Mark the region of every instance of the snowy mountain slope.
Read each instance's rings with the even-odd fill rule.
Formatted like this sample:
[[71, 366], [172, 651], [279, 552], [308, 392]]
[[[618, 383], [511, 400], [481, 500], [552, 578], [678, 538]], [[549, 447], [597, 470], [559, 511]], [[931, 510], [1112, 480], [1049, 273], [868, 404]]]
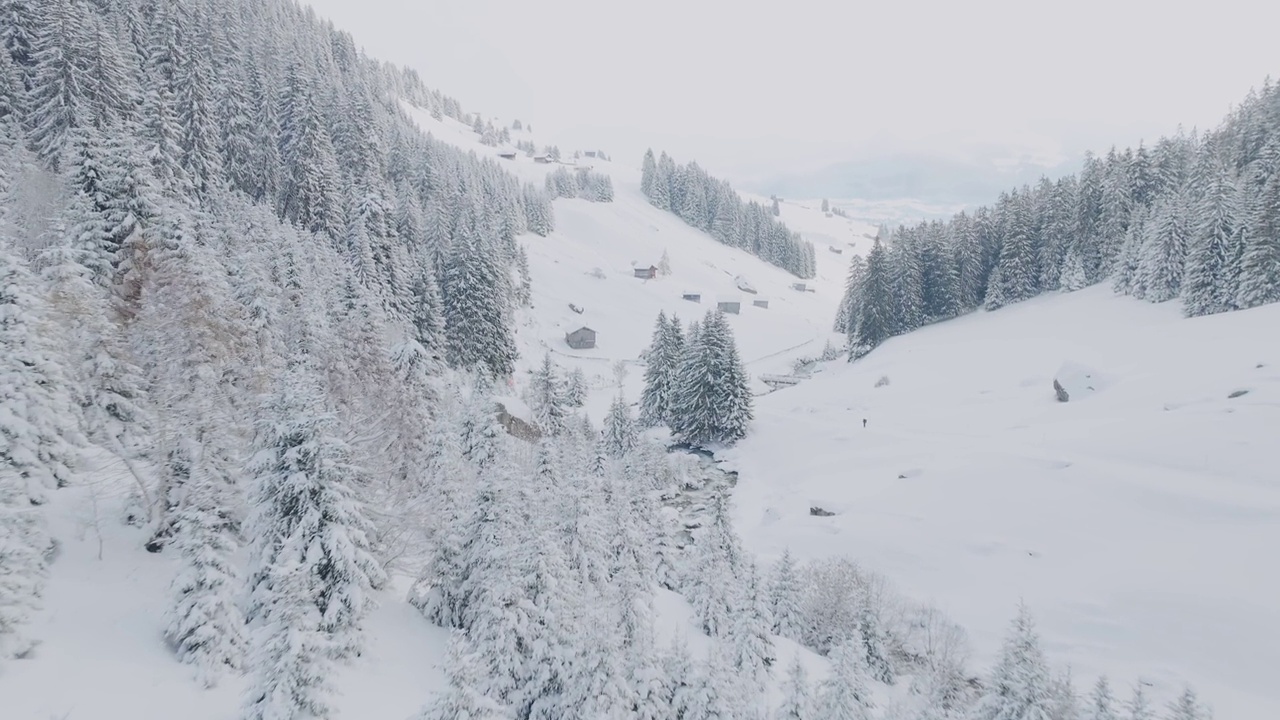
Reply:
[[[725, 455], [739, 471], [736, 523], [747, 547], [769, 560], [788, 547], [801, 558], [845, 553], [896, 581], [909, 596], [932, 599], [973, 634], [981, 666], [994, 657], [1009, 616], [1021, 597], [1038, 616], [1051, 659], [1071, 666], [1082, 685], [1104, 671], [1120, 684], [1149, 680], [1159, 696], [1171, 697], [1185, 681], [1196, 686], [1225, 719], [1280, 716], [1280, 697], [1269, 669], [1280, 666], [1280, 612], [1274, 603], [1280, 584], [1262, 549], [1280, 546], [1280, 489], [1272, 450], [1280, 417], [1280, 306], [1189, 320], [1172, 304], [1152, 306], [1096, 288], [1068, 295], [1048, 296], [990, 313], [979, 313], [896, 338], [855, 364], [834, 363], [816, 378], [759, 399], [754, 433]], [[1064, 404], [1055, 402], [1051, 378], [1066, 362], [1093, 369], [1096, 392]], [[832, 518], [809, 515], [814, 505], [836, 513]]]
[[[838, 217], [826, 218], [816, 205], [782, 203], [781, 220], [816, 244], [817, 277], [804, 281], [748, 253], [720, 244], [675, 216], [651, 206], [640, 191], [640, 170], [623, 162], [584, 157], [576, 163], [609, 175], [615, 187], [615, 201], [606, 204], [566, 198], [555, 200], [556, 230], [545, 238], [529, 235], [521, 239], [528, 253], [533, 284], [533, 310], [525, 315], [518, 340], [522, 356], [520, 369], [535, 367], [548, 350], [565, 367], [581, 367], [597, 390], [588, 407], [592, 417], [601, 418], [616, 387], [612, 365], [619, 360], [634, 362], [648, 345], [658, 312], [676, 313], [686, 321], [698, 319], [720, 299], [741, 300], [741, 314], [729, 316], [742, 356], [751, 374], [786, 372], [795, 357], [817, 355], [829, 338], [840, 342], [829, 330], [853, 252], [863, 252], [874, 227]], [[478, 154], [496, 156], [498, 148], [484, 146], [471, 128], [448, 118], [437, 120], [426, 111], [406, 104], [405, 108], [425, 132]], [[539, 163], [519, 152], [514, 160], [505, 160], [503, 166], [522, 179], [541, 187], [548, 173], [564, 165]], [[564, 341], [565, 334], [585, 325], [597, 331], [597, 347], [589, 350], [571, 350]], [[650, 280], [634, 278], [633, 268], [658, 265], [665, 250], [670, 260], [671, 274]], [[642, 372], [630, 371], [625, 392], [632, 401], [638, 399]], [[736, 284], [736, 277], [745, 278], [757, 294], [744, 293]], [[680, 299], [686, 291], [701, 294], [700, 303]], [[815, 290], [803, 293], [790, 287], [798, 281]], [[769, 300], [768, 309], [751, 306], [752, 299]], [[529, 140], [529, 133], [515, 131], [516, 139]], [[842, 248], [841, 255], [829, 251], [829, 245]], [[580, 315], [569, 308], [571, 304], [583, 310]]]
[[[192, 678], [190, 667], [176, 662], [163, 639], [170, 584], [181, 559], [174, 554], [151, 554], [142, 550], [147, 530], [122, 524], [133, 483], [113, 456], [96, 452], [78, 485], [57, 493], [50, 507], [51, 530], [62, 542], [45, 595], [45, 608], [32, 632], [42, 640], [31, 660], [7, 664], [0, 674], [0, 697], [4, 698], [3, 718], [17, 720], [57, 718], [164, 720], [180, 709], [183, 718], [218, 720], [236, 716], [241, 706], [245, 677], [229, 678], [208, 691]], [[335, 704], [337, 717], [406, 718], [419, 711], [428, 695], [445, 685], [440, 663], [449, 632], [423, 621], [418, 611], [404, 601], [405, 588], [400, 585], [380, 594], [379, 604], [367, 621], [368, 646], [360, 659], [339, 671]]]
[[[625, 164], [594, 161], [596, 171], [607, 172], [616, 184], [615, 203], [562, 199], [555, 203], [557, 230], [547, 237], [524, 236], [533, 274], [534, 308], [522, 314], [519, 336], [522, 370], [536, 365], [549, 348], [562, 365], [583, 367], [598, 389], [589, 407], [598, 420], [614, 393], [612, 364], [618, 360], [634, 361], [647, 345], [658, 311], [677, 312], [687, 320], [699, 318], [719, 297], [736, 296], [743, 300], [742, 314], [731, 319], [750, 372], [784, 371], [793, 356], [816, 354], [830, 336], [826, 320], [840, 295], [849, 254], [821, 253], [811, 294], [790, 289], [797, 278], [744, 252], [726, 247], [645, 202], [639, 190], [639, 171]], [[38, 720], [51, 717], [146, 720], [168, 718], [177, 707], [191, 719], [233, 717], [241, 705], [246, 678], [227, 678], [217, 687], [206, 691], [172, 655], [163, 638], [170, 583], [179, 564], [177, 555], [143, 552], [148, 530], [121, 524], [133, 485], [115, 457], [99, 453], [80, 475], [75, 487], [56, 494], [48, 513], [54, 533], [63, 543], [46, 591], [45, 607], [32, 630], [42, 641], [29, 661], [7, 665], [0, 674], [0, 694], [5, 700], [4, 717]], [[443, 664], [448, 632], [429, 624], [406, 600], [406, 578], [398, 577], [392, 587], [378, 593], [378, 606], [367, 622], [368, 647], [362, 657], [337, 671], [335, 717], [405, 718], [414, 714], [444, 685]], [[705, 654], [709, 641], [700, 634], [682, 597], [664, 591], [658, 598], [660, 643], [684, 635], [697, 654]], [[797, 206], [785, 206], [782, 219], [817, 237], [861, 234], [868, 229]], [[448, 118], [438, 121], [415, 109], [415, 119], [438, 139], [480, 153], [494, 154], [470, 128]], [[577, 352], [564, 345], [564, 332], [585, 324], [601, 331], [597, 349]], [[786, 639], [774, 639], [784, 664], [799, 652], [814, 678], [822, 677], [826, 662]], [[508, 165], [514, 174], [539, 186], [555, 165], [536, 164], [521, 154]], [[632, 267], [657, 263], [665, 249], [673, 274], [648, 281], [633, 278]], [[771, 305], [767, 310], [749, 306], [751, 297], [735, 287], [738, 275], [746, 278]], [[629, 374], [627, 396], [639, 397], [640, 370]], [[700, 305], [679, 299], [686, 289], [703, 293]], [[567, 308], [570, 302], [585, 309], [581, 316]], [[588, 274], [600, 267], [604, 280]], [[68, 685], [67, 676], [87, 678]]]

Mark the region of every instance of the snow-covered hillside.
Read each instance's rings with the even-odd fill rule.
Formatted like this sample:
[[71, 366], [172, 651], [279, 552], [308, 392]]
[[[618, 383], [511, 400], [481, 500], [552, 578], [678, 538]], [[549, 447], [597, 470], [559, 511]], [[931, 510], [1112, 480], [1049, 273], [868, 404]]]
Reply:
[[[1280, 665], [1280, 582], [1268, 553], [1280, 545], [1280, 489], [1274, 461], [1280, 403], [1280, 306], [1189, 320], [1173, 304], [1149, 305], [1095, 288], [1071, 294], [1047, 296], [991, 313], [978, 313], [891, 340], [854, 365], [837, 362], [809, 381], [758, 399], [754, 433], [726, 455], [739, 471], [736, 524], [748, 547], [770, 560], [787, 548], [802, 558], [846, 553], [887, 576], [909, 595], [934, 601], [971, 632], [982, 664], [993, 659], [1010, 615], [1021, 598], [1037, 614], [1051, 659], [1070, 664], [1082, 685], [1104, 671], [1124, 685], [1143, 679], [1168, 698], [1185, 682], [1195, 685], [1224, 718], [1280, 717], [1280, 695], [1271, 672]], [[1058, 403], [1051, 382], [1062, 366], [1091, 369], [1095, 391]], [[814, 505], [836, 515], [812, 517]]]
[[[524, 371], [537, 365], [548, 351], [561, 366], [582, 368], [598, 391], [588, 407], [593, 418], [601, 418], [616, 388], [613, 366], [619, 360], [633, 363], [650, 342], [655, 318], [662, 310], [688, 320], [698, 319], [720, 300], [740, 300], [741, 314], [729, 316], [747, 370], [754, 375], [787, 371], [795, 357], [818, 355], [827, 341], [841, 342], [831, 331], [831, 322], [843, 288], [850, 257], [868, 248], [874, 226], [822, 214], [815, 203], [783, 202], [779, 219], [814, 243], [817, 250], [817, 276], [811, 280], [800, 279], [745, 252], [721, 244], [674, 216], [651, 206], [640, 191], [639, 159], [608, 161], [584, 156], [573, 162], [565, 152], [566, 161], [610, 175], [616, 196], [610, 204], [563, 198], [555, 201], [556, 230], [545, 238], [528, 235], [521, 240], [529, 256], [534, 303], [518, 333]], [[422, 129], [437, 138], [477, 153], [496, 157], [500, 148], [485, 146], [473, 130], [449, 118], [436, 119], [419, 108], [405, 106]], [[503, 164], [518, 177], [541, 187], [548, 173], [565, 165], [540, 163], [521, 152]], [[565, 343], [565, 334], [584, 326], [597, 331], [595, 349], [573, 350]], [[665, 251], [672, 273], [648, 280], [635, 278], [633, 269], [658, 265]], [[642, 371], [630, 371], [625, 392], [632, 401], [638, 399]], [[758, 293], [753, 295], [739, 289], [739, 277]], [[700, 294], [700, 303], [681, 299], [686, 292]], [[800, 281], [814, 292], [800, 292], [791, 286]], [[768, 309], [753, 306], [752, 300], [768, 300]], [[517, 131], [514, 139], [528, 139], [528, 134]]]

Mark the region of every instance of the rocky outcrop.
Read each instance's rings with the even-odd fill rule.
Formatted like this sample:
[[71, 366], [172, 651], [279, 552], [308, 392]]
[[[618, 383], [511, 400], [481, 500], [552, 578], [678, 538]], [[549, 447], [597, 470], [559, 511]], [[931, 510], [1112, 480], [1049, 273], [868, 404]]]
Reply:
[[1057, 379], [1053, 379], [1053, 385], [1057, 400], [1060, 402], [1068, 402], [1070, 396], [1068, 392]]
[[510, 435], [521, 440], [532, 443], [537, 442], [541, 437], [541, 433], [537, 427], [526, 421], [509, 413], [503, 404], [497, 403], [499, 422]]

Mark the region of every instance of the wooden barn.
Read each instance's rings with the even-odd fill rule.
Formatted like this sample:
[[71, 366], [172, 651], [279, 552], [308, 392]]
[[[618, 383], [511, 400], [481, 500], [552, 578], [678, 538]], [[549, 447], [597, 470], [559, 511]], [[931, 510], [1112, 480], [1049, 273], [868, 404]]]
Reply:
[[657, 267], [652, 265], [646, 268], [634, 268], [634, 277], [644, 279], [656, 279], [658, 271]]
[[717, 302], [717, 309], [722, 312], [732, 314], [740, 314], [741, 303], [739, 299], [731, 298], [722, 299]]
[[585, 326], [566, 334], [565, 339], [566, 343], [573, 349], [590, 349], [595, 347], [596, 343], [596, 331]]
[[759, 308], [768, 309], [769, 305], [769, 301], [766, 299], [752, 299], [752, 305]]
[[690, 302], [700, 303], [701, 299], [701, 294], [697, 292], [684, 292], [682, 295], [682, 299]]

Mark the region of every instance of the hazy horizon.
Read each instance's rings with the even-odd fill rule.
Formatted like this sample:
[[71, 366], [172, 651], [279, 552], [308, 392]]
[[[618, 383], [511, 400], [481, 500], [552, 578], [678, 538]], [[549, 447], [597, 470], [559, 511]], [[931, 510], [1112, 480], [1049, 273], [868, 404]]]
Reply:
[[605, 5], [578, 0], [508, 3], [497, 0], [447, 0], [422, 7], [396, 0], [311, 0], [317, 12], [351, 34], [370, 56], [416, 68], [429, 86], [458, 98], [469, 112], [531, 123], [543, 139], [573, 147], [596, 147], [635, 164], [645, 148], [662, 149], [743, 184], [767, 184], [770, 178], [814, 172], [840, 163], [903, 154], [992, 163], [1003, 158], [1052, 166], [1077, 159], [1086, 151], [1153, 141], [1179, 127], [1213, 127], [1275, 68], [1269, 37], [1280, 9], [1248, 4], [1250, 23], [1238, 23], [1238, 0], [1217, 4], [1212, 13], [1182, 13], [1156, 3], [1113, 4], [1090, 0], [1051, 14], [1016, 3], [986, 0], [960, 7], [938, 1], [872, 7], [847, 7], [807, 0], [782, 5], [709, 1], [695, 4], [670, 1]]

